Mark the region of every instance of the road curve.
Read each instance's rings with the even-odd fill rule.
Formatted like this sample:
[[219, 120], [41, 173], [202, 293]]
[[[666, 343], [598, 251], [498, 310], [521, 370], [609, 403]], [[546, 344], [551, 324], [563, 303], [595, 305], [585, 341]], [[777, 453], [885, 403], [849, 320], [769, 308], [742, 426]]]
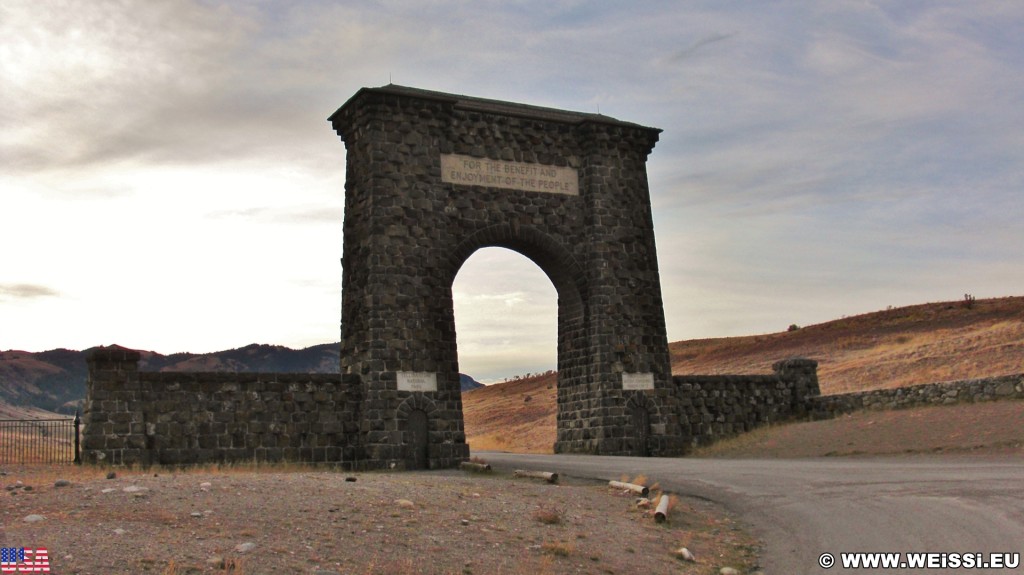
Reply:
[[[723, 504], [746, 522], [767, 545], [761, 563], [767, 575], [859, 573], [1024, 573], [1024, 563], [1015, 569], [990, 570], [974, 569], [891, 569], [885, 570], [843, 569], [840, 553], [1024, 553], [1024, 461], [1016, 457], [1003, 459], [940, 455], [891, 458], [833, 458], [790, 460], [726, 460], [509, 454], [494, 452], [473, 452], [499, 469], [531, 469], [555, 471], [563, 475], [606, 480], [642, 473], [669, 491], [704, 497]], [[827, 571], [817, 563], [822, 553], [832, 553], [837, 564]]]

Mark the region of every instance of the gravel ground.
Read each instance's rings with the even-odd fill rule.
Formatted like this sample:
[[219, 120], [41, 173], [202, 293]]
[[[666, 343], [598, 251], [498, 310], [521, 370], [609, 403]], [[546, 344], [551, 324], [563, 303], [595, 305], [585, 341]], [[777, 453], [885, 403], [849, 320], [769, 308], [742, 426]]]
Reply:
[[[499, 475], [456, 472], [350, 474], [306, 469], [276, 470], [116, 471], [116, 478], [106, 479], [106, 469], [65, 467], [1, 468], [0, 517], [0, 547], [47, 547], [54, 574], [225, 573], [246, 574], [501, 573], [718, 573], [722, 566], [736, 567], [739, 574], [755, 570], [757, 543], [722, 510], [703, 500], [677, 497], [668, 523], [657, 524], [649, 512], [636, 507], [634, 498], [599, 484], [581, 482], [556, 485]], [[684, 545], [695, 554], [697, 562], [681, 561], [673, 552]], [[68, 480], [70, 485], [56, 486], [58, 479]], [[35, 514], [42, 520], [25, 520]]]

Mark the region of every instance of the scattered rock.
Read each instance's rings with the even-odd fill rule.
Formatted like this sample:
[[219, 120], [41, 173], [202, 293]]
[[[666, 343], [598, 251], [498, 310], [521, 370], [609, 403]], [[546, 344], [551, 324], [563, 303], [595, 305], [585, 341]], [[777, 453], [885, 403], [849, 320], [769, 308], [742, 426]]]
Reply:
[[239, 544], [235, 547], [235, 551], [239, 553], [246, 553], [256, 548], [256, 544], [252, 542], [247, 542]]
[[358, 478], [354, 477], [349, 476], [351, 477], [346, 477], [345, 480], [347, 482], [356, 482]]
[[114, 471], [111, 471], [107, 473], [106, 478], [109, 480], [114, 479], [118, 476], [117, 475]]
[[466, 526], [468, 526], [470, 523], [471, 522], [467, 519], [462, 519], [461, 521], [461, 525]]
[[101, 493], [110, 493], [116, 491], [116, 489], [114, 488], [106, 488], [101, 490]]
[[114, 530], [114, 533], [118, 535], [123, 535], [127, 533], [126, 529], [118, 528]]
[[58, 488], [70, 486], [71, 485], [70, 481], [63, 479], [59, 479], [54, 482], [54, 487]]
[[740, 575], [740, 573], [737, 569], [730, 567], [724, 567], [719, 570], [719, 575]]
[[23, 491], [28, 492], [32, 491], [33, 489], [34, 488], [30, 485], [26, 485], [22, 487]]
[[202, 482], [199, 487], [203, 491], [207, 491], [212, 488], [212, 484], [209, 482]]
[[199, 512], [192, 512], [190, 515], [191, 517], [196, 518], [201, 518], [204, 516], [203, 513]]
[[122, 491], [128, 493], [138, 493], [148, 491], [148, 488], [143, 487], [135, 485], [130, 485], [123, 488]]
[[651, 507], [651, 503], [650, 499], [646, 498], [638, 498], [636, 501], [636, 508], [646, 509]]
[[36, 514], [32, 514], [25, 517], [22, 521], [32, 523], [42, 521], [45, 519], [44, 516]]
[[675, 551], [676, 557], [686, 561], [695, 562], [696, 560], [695, 556], [685, 547], [682, 547]]
[[403, 499], [399, 499], [394, 501], [397, 506], [405, 508], [415, 508], [415, 504], [411, 500]]
[[225, 569], [225, 561], [223, 557], [219, 556], [214, 556], [207, 559], [206, 563], [215, 569]]

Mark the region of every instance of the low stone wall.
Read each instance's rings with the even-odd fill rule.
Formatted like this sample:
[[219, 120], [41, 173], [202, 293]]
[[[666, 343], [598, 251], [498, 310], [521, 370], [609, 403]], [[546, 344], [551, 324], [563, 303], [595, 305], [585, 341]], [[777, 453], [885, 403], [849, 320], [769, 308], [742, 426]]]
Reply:
[[809, 400], [820, 394], [816, 371], [817, 361], [796, 358], [777, 362], [773, 365], [774, 375], [721, 375], [713, 376], [691, 375], [674, 376], [673, 380], [681, 406], [684, 432], [689, 431], [691, 446], [706, 445], [718, 440], [751, 430], [765, 424], [806, 417], [808, 413]]
[[[182, 465], [218, 462], [261, 461], [326, 462], [349, 469], [361, 469], [374, 461], [366, 456], [363, 437], [374, 432], [396, 446], [395, 465], [408, 458], [409, 432], [392, 420], [362, 421], [359, 380], [343, 381], [339, 374], [168, 373], [138, 371], [139, 352], [122, 348], [99, 348], [90, 353], [88, 395], [85, 406], [82, 457], [85, 462], [119, 465]], [[671, 407], [678, 416], [682, 438], [691, 446], [706, 445], [768, 424], [803, 418], [821, 419], [865, 409], [897, 409], [921, 406], [1024, 398], [1024, 374], [825, 396], [820, 395], [815, 360], [790, 359], [774, 363], [772, 375], [674, 375], [672, 402], [642, 403], [654, 409]], [[441, 457], [446, 444], [431, 433], [431, 457]], [[433, 413], [431, 401], [415, 396], [426, 405], [409, 405]]]
[[90, 378], [84, 417], [83, 459], [90, 463], [123, 464], [193, 464], [241, 461], [286, 461], [329, 462], [351, 467], [356, 460], [359, 425], [355, 418], [353, 386], [343, 384], [338, 374], [169, 373], [138, 371], [139, 352], [107, 347], [93, 352], [89, 358]]
[[873, 390], [846, 394], [828, 395], [812, 398], [809, 407], [812, 417], [820, 419], [866, 409], [899, 409], [931, 405], [944, 405], [1008, 399], [1024, 399], [1024, 373], [997, 377], [925, 384], [898, 388]]

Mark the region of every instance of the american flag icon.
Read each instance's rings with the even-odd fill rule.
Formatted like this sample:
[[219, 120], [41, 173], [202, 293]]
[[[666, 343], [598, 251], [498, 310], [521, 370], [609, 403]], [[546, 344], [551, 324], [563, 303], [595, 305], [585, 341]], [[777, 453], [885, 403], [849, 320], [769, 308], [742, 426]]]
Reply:
[[0, 573], [4, 574], [25, 573], [51, 573], [47, 548], [37, 548], [33, 549], [25, 548], [18, 548], [16, 549], [5, 549], [0, 567]]

